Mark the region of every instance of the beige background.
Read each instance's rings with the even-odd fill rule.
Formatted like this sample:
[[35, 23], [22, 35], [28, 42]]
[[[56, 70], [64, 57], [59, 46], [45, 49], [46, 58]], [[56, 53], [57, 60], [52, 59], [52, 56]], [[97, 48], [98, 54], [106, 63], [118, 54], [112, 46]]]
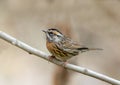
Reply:
[[[72, 38], [77, 41], [87, 46], [92, 47], [99, 47], [105, 49], [102, 51], [87, 52], [73, 58], [75, 59], [78, 65], [82, 66], [107, 75], [119, 80], [120, 78], [120, 10], [120, 0], [0, 0], [0, 30], [5, 32], [26, 43], [34, 47], [47, 53], [49, 53], [46, 48], [45, 43], [45, 35], [40, 30], [53, 27], [57, 27], [58, 24], [65, 23], [71, 27]], [[56, 66], [38, 57], [31, 55], [16, 47], [11, 45], [3, 40], [0, 40], [0, 85], [53, 85], [53, 79]], [[110, 85], [108, 83], [77, 73], [73, 73], [70, 77], [67, 85]], [[65, 27], [62, 24], [61, 27]]]

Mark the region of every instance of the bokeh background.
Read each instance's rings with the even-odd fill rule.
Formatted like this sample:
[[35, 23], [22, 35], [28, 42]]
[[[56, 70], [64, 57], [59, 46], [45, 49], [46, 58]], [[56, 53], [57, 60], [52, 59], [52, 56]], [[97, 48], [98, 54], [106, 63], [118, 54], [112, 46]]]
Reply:
[[[76, 41], [79, 42], [83, 45], [90, 47], [96, 47], [103, 48], [103, 51], [92, 51], [81, 54], [73, 58], [68, 61], [74, 64], [88, 68], [95, 71], [109, 76], [116, 79], [120, 80], [120, 10], [119, 12], [120, 6], [120, 0], [0, 0], [0, 30], [3, 31], [35, 48], [50, 54], [47, 50], [45, 45], [45, 34], [40, 30], [56, 27], [54, 28], [59, 28], [62, 32]], [[0, 39], [0, 85], [94, 85], [110, 85], [104, 82], [88, 76], [70, 71], [64, 69], [40, 58], [33, 55], [31, 55], [24, 51], [10, 44], [5, 41]]]

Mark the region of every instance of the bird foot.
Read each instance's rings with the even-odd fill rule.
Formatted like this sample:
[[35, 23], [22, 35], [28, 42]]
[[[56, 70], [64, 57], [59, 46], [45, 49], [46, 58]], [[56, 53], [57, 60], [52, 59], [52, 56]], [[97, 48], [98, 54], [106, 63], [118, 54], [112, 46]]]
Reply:
[[51, 57], [50, 55], [48, 60], [51, 61], [56, 57], [52, 55]]
[[67, 67], [65, 66], [69, 63], [66, 61], [65, 62], [64, 61], [62, 65], [65, 69]]

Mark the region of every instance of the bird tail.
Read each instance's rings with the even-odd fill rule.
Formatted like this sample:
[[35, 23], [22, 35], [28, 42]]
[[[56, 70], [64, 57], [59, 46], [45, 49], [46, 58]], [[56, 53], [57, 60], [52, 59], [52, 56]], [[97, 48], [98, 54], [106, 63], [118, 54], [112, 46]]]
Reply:
[[77, 49], [80, 50], [82, 52], [90, 51], [95, 50], [104, 50], [100, 48], [92, 48], [82, 47]]

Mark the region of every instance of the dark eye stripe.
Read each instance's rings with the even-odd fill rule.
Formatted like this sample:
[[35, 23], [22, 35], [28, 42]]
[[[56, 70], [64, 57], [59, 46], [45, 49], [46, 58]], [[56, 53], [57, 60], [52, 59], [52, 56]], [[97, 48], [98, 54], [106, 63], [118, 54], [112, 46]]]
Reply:
[[53, 32], [49, 32], [50, 35], [53, 35]]

